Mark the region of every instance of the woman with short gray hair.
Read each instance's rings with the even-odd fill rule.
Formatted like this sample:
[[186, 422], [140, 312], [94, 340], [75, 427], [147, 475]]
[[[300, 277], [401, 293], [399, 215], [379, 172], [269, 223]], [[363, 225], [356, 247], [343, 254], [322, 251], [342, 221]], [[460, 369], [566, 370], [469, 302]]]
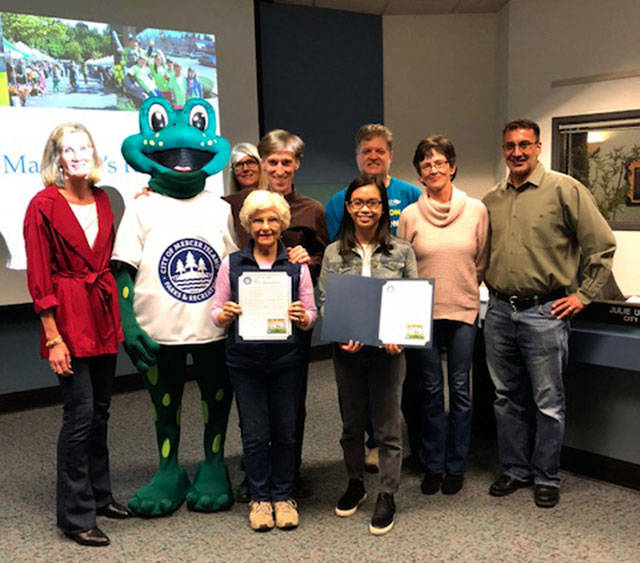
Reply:
[[[251, 528], [261, 533], [270, 530], [275, 526], [284, 530], [298, 527], [299, 517], [293, 491], [296, 468], [296, 423], [305, 371], [306, 356], [302, 334], [310, 329], [316, 317], [313, 286], [307, 264], [291, 263], [286, 248], [280, 240], [281, 233], [290, 225], [289, 205], [281, 195], [265, 190], [255, 190], [246, 199], [239, 213], [240, 220], [251, 236], [249, 243], [240, 251], [231, 254], [223, 261], [217, 279], [212, 315], [213, 322], [219, 327], [230, 328], [227, 344], [227, 364], [231, 382], [236, 392], [243, 446], [243, 457], [251, 501], [249, 519]], [[284, 272], [291, 278], [292, 302], [286, 314], [293, 325], [292, 339], [281, 342], [253, 342], [241, 339], [234, 328], [238, 317], [243, 313], [238, 296], [240, 275], [261, 270]]]

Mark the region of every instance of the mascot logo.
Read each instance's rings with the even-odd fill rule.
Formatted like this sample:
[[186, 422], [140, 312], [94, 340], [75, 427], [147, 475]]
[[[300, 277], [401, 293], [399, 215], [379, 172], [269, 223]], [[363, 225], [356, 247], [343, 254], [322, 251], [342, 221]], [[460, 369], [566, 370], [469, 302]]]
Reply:
[[180, 301], [188, 303], [197, 303], [207, 300], [213, 295], [215, 288], [215, 282], [221, 262], [220, 257], [212, 247], [202, 240], [188, 238], [174, 242], [163, 253], [160, 259], [158, 271], [162, 286], [171, 296]]

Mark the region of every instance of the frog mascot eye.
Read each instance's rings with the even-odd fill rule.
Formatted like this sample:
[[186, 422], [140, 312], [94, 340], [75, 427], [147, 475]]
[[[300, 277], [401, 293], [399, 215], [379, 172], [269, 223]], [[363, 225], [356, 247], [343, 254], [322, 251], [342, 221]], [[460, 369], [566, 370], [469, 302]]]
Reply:
[[[206, 178], [224, 169], [230, 155], [230, 143], [216, 133], [216, 114], [211, 104], [201, 99], [189, 99], [180, 111], [160, 96], [144, 100], [139, 113], [139, 132], [126, 138], [122, 146], [123, 157], [134, 170], [150, 175], [146, 194], [129, 202], [119, 227], [113, 254], [126, 349], [134, 364], [143, 375], [152, 400], [159, 457], [158, 469], [151, 481], [139, 489], [129, 501], [129, 507], [137, 514], [148, 517], [169, 515], [185, 501], [192, 511], [211, 512], [228, 509], [234, 502], [224, 457], [224, 438], [233, 393], [225, 365], [224, 348], [225, 331], [211, 322], [210, 315], [216, 279], [223, 259], [236, 248], [230, 226], [232, 222], [230, 207], [215, 193], [204, 189]], [[179, 462], [178, 453], [180, 439], [181, 409], [187, 354], [192, 356], [194, 373], [200, 389], [204, 424], [204, 458], [192, 481]]]
[[168, 123], [168, 114], [166, 108], [161, 104], [156, 103], [151, 105], [148, 112], [149, 125], [153, 131], [157, 132], [167, 127]]
[[208, 124], [208, 115], [207, 111], [205, 107], [200, 105], [196, 105], [191, 108], [189, 117], [189, 121], [192, 126], [202, 131], [206, 131]]

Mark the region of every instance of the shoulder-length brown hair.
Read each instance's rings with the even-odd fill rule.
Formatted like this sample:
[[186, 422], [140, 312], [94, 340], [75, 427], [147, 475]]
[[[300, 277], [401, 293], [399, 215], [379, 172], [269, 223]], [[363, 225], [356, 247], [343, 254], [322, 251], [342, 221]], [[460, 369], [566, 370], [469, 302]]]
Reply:
[[93, 152], [91, 167], [88, 178], [89, 181], [92, 186], [99, 182], [102, 165], [102, 161], [97, 153], [93, 139], [89, 131], [83, 124], [77, 123], [64, 123], [57, 126], [52, 132], [46, 142], [43, 154], [40, 171], [43, 182], [45, 187], [53, 185], [60, 187], [64, 187], [64, 176], [61, 169], [60, 158], [62, 139], [65, 134], [80, 132], [86, 134]]

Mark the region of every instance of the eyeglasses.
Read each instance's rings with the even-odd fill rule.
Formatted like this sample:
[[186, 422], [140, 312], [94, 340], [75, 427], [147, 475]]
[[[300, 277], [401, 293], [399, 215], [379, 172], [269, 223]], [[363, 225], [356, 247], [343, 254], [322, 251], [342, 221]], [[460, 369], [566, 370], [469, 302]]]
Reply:
[[377, 210], [380, 206], [382, 202], [378, 199], [360, 200], [362, 199], [353, 199], [348, 204], [353, 210], [357, 211], [361, 210], [364, 206], [368, 207], [372, 211]]
[[248, 161], [244, 161], [236, 162], [233, 166], [234, 169], [249, 168], [253, 169], [257, 169], [260, 165], [254, 160], [246, 160]]
[[420, 170], [422, 171], [429, 172], [433, 169], [439, 172], [445, 171], [449, 164], [449, 160], [443, 160], [441, 161], [425, 162], [420, 164]]
[[538, 145], [538, 142], [522, 141], [518, 143], [511, 142], [507, 142], [503, 143], [502, 147], [505, 152], [513, 152], [517, 146], [522, 152], [527, 152], [534, 146]]

